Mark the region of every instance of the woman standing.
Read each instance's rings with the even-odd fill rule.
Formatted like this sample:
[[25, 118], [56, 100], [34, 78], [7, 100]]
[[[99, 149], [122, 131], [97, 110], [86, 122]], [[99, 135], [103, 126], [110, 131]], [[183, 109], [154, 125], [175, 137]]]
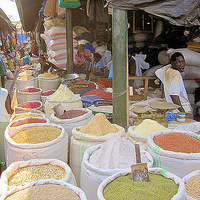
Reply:
[[13, 109], [11, 107], [11, 100], [7, 89], [3, 88], [0, 87], [0, 117], [1, 115], [0, 120], [0, 163], [4, 161], [5, 161], [4, 144], [4, 132], [9, 122], [9, 114], [11, 114], [13, 113]]

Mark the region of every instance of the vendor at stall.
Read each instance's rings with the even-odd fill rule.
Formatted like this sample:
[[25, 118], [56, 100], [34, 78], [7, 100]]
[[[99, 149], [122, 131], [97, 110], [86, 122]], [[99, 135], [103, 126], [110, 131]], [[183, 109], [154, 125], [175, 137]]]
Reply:
[[186, 117], [192, 117], [192, 110], [184, 84], [183, 79], [181, 75], [182, 72], [184, 72], [185, 65], [185, 61], [184, 56], [179, 52], [175, 52], [171, 57], [171, 61], [170, 59], [171, 64], [168, 65], [163, 67], [164, 68], [159, 69], [155, 72], [156, 76], [161, 80], [164, 85], [164, 89], [166, 101], [169, 102], [179, 105], [180, 105], [179, 111], [182, 112], [186, 113]]
[[85, 46], [88, 42], [85, 40], [79, 40], [78, 42], [77, 51], [74, 51], [74, 66], [73, 68], [74, 72], [78, 73], [82, 73], [86, 74], [86, 80], [88, 80], [89, 79], [89, 75], [92, 67], [92, 56], [91, 52], [87, 49], [85, 49]]

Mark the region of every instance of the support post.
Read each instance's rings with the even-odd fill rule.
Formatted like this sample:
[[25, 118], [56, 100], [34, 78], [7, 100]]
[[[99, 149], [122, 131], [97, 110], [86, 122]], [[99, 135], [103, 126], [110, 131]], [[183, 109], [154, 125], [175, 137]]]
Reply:
[[112, 43], [113, 65], [113, 83], [112, 81], [113, 89], [113, 122], [123, 127], [126, 127], [129, 123], [129, 113], [128, 108], [129, 110], [128, 91], [128, 42], [127, 15], [127, 11], [123, 10], [120, 10], [113, 8], [112, 21]]
[[66, 16], [65, 14], [66, 22], [66, 40], [67, 46], [66, 44], [67, 48], [67, 73], [69, 74], [73, 73], [73, 36], [72, 19], [72, 14], [71, 9], [66, 8]]

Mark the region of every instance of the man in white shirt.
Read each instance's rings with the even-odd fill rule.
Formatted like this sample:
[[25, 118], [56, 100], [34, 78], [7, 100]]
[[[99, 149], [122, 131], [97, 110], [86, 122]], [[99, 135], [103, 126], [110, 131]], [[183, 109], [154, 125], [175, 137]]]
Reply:
[[185, 61], [184, 56], [179, 52], [177, 52], [172, 55], [170, 60], [171, 64], [168, 65], [163, 67], [164, 68], [159, 69], [155, 72], [156, 76], [161, 80], [164, 85], [164, 89], [166, 101], [169, 102], [176, 104], [181, 106], [178, 110], [187, 114], [186, 116], [191, 117], [192, 117], [192, 110], [184, 84], [181, 74], [184, 70], [185, 66]]

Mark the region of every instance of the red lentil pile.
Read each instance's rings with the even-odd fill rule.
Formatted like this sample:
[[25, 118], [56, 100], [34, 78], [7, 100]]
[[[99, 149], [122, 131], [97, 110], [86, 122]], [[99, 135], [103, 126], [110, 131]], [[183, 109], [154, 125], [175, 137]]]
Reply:
[[40, 89], [36, 88], [28, 88], [20, 90], [20, 92], [40, 92]]
[[11, 127], [15, 127], [20, 126], [25, 124], [34, 123], [46, 123], [46, 120], [42, 119], [30, 118], [28, 119], [23, 119], [17, 122], [14, 122], [11, 126]]
[[167, 133], [169, 134], [165, 134], [154, 137], [154, 139], [153, 139], [156, 145], [157, 145], [163, 149], [169, 151], [179, 152], [184, 153], [200, 153], [200, 141], [188, 135], [181, 133]]
[[17, 106], [23, 108], [32, 109], [37, 108], [41, 106], [41, 103], [39, 102], [27, 102], [23, 103]]
[[86, 111], [80, 110], [70, 110], [66, 111], [63, 115], [58, 116], [59, 119], [69, 119], [78, 117], [83, 115], [87, 113]]
[[56, 91], [54, 90], [50, 91], [47, 91], [42, 93], [42, 96], [50, 96], [51, 95]]

